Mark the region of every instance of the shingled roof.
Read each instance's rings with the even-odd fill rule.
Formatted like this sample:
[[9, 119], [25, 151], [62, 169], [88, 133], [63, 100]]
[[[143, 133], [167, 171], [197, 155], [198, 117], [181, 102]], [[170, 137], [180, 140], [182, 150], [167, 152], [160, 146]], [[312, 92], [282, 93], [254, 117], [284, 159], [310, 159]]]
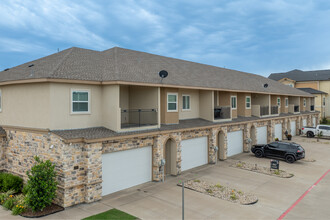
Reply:
[[298, 89], [303, 91], [306, 92], [310, 93], [311, 94], [327, 94], [327, 93], [322, 91], [311, 88], [298, 88]]
[[[130, 82], [174, 86], [182, 86], [206, 88], [229, 90], [259, 92], [290, 95], [305, 96], [310, 96], [310, 94], [304, 92], [258, 75], [187, 61], [141, 52], [116, 47], [103, 51], [97, 51], [73, 47], [62, 51], [9, 69], [9, 70], [0, 72], [0, 83], [5, 82], [21, 80], [42, 79], [55, 79], [84, 80], [101, 82], [114, 81]], [[169, 72], [169, 76], [161, 82], [157, 72], [164, 69]], [[268, 84], [267, 89], [262, 85]]]
[[283, 78], [287, 78], [291, 79], [295, 81], [324, 81], [329, 80], [330, 82], [330, 70], [323, 70], [307, 71], [303, 71], [295, 69], [291, 71], [282, 73], [272, 73], [268, 78], [272, 79], [277, 81], [283, 79]]

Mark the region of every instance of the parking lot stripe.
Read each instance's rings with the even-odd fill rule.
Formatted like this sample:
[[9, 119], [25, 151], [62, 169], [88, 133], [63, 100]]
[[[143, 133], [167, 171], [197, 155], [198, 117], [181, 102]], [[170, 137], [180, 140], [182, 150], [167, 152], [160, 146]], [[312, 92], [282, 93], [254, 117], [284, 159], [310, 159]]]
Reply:
[[326, 172], [313, 184], [301, 197], [288, 209], [278, 218], [278, 220], [282, 220], [298, 203], [315, 187], [330, 171], [330, 169]]

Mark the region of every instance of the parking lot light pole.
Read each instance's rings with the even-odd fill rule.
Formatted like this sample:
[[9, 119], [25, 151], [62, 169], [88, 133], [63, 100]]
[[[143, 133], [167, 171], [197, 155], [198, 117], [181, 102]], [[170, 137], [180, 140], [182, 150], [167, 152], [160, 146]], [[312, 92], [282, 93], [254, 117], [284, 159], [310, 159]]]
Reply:
[[184, 220], [184, 181], [182, 181], [182, 220]]

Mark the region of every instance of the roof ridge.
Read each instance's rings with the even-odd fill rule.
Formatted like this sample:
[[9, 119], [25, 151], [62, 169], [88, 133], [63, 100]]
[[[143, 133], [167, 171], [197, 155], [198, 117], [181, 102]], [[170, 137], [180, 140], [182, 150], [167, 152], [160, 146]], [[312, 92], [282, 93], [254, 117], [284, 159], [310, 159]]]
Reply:
[[63, 57], [58, 64], [54, 67], [53, 71], [51, 71], [51, 73], [49, 77], [50, 78], [52, 78], [53, 77], [55, 73], [67, 58], [72, 52], [75, 48], [76, 47], [72, 47], [68, 49], [68, 51]]
[[117, 78], [119, 73], [118, 72], [117, 57], [117, 48], [119, 47], [114, 47], [114, 63], [115, 77]]

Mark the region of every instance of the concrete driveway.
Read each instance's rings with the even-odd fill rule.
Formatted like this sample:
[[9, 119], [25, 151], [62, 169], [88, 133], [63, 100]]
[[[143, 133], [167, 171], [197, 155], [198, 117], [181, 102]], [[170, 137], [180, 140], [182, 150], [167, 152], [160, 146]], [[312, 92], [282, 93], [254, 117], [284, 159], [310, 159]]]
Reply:
[[[185, 219], [277, 219], [288, 209], [324, 174], [330, 169], [329, 161], [330, 155], [330, 144], [324, 140], [320, 143], [303, 137], [294, 137], [293, 141], [302, 144], [306, 151], [306, 159], [316, 159], [316, 162], [299, 161], [293, 164], [288, 164], [281, 160], [279, 168], [295, 175], [293, 178], [285, 179], [252, 172], [230, 167], [231, 164], [238, 160], [254, 163], [268, 167], [270, 159], [264, 158], [256, 158], [251, 154], [242, 154], [220, 162], [215, 165], [208, 165], [186, 172], [177, 177], [168, 177], [164, 183], [148, 183], [106, 196], [101, 201], [91, 204], [84, 204], [69, 208], [64, 211], [44, 218], [45, 219], [79, 219], [111, 209], [116, 208], [143, 219], [181, 219], [181, 188], [176, 185], [179, 181], [195, 178], [203, 179], [212, 182], [230, 186], [237, 189], [257, 195], [259, 199], [258, 204], [245, 206], [233, 203], [186, 189], [185, 194]], [[330, 180], [330, 172], [303, 198], [285, 215], [283, 219], [329, 219], [330, 213], [330, 192], [329, 188]], [[17, 219], [23, 219], [19, 217], [8, 216], [9, 212], [0, 210], [0, 219], [10, 218]]]

